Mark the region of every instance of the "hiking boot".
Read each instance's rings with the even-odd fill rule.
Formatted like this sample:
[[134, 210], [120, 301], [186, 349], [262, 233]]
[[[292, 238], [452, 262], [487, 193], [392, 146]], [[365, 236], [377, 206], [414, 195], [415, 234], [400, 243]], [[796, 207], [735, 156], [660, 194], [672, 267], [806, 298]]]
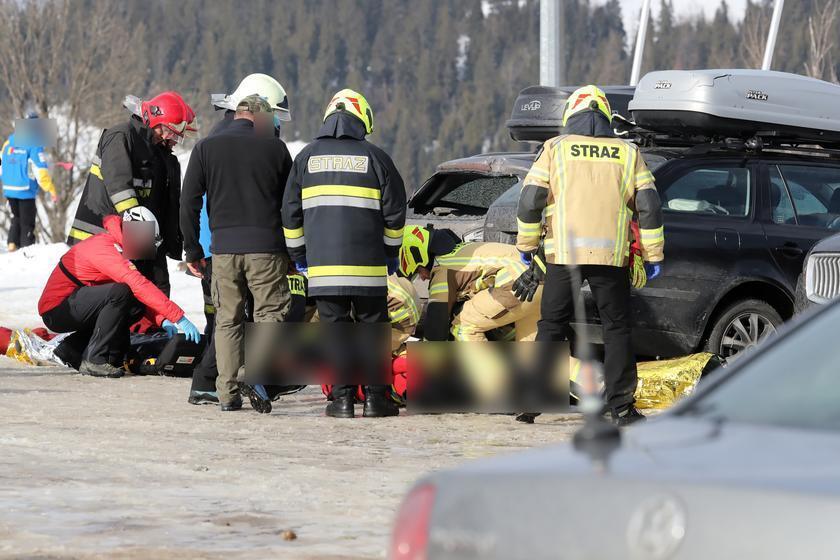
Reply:
[[325, 410], [325, 415], [336, 418], [355, 418], [355, 412], [354, 406], [355, 402], [355, 394], [349, 394], [347, 395], [337, 396], [330, 402], [328, 404]]
[[241, 409], [243, 404], [241, 397], [237, 396], [234, 400], [227, 403], [220, 403], [220, 410], [224, 412], [229, 411], [237, 411]]
[[189, 403], [194, 405], [209, 404], [219, 404], [218, 393], [215, 391], [203, 391], [191, 390], [188, 400]]
[[629, 404], [619, 408], [610, 410], [611, 421], [615, 425], [619, 427], [627, 426], [637, 422], [645, 421], [646, 417], [638, 410], [637, 410], [633, 404]]
[[399, 408], [386, 394], [374, 393], [367, 391], [365, 396], [363, 416], [369, 418], [399, 416]]
[[244, 396], [248, 398], [253, 409], [259, 413], [264, 414], [269, 414], [272, 410], [272, 404], [264, 385], [252, 385], [240, 384], [240, 391]]
[[123, 369], [114, 366], [108, 363], [99, 364], [95, 364], [86, 360], [83, 360], [80, 365], [79, 372], [84, 375], [89, 375], [94, 377], [107, 378], [118, 378], [123, 377], [125, 373]]

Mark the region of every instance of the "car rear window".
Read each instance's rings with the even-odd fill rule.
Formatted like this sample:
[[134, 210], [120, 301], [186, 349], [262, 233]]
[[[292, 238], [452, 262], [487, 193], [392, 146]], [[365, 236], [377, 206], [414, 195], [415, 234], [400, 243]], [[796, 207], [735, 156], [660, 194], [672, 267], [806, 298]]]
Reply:
[[840, 305], [833, 304], [787, 336], [763, 343], [757, 350], [760, 354], [731, 375], [716, 388], [694, 402], [683, 413], [718, 419], [723, 422], [729, 421], [818, 430], [840, 431], [840, 365], [836, 358], [836, 335], [840, 322]]
[[441, 197], [437, 199], [435, 206], [462, 207], [478, 208], [486, 211], [490, 206], [496, 200], [518, 181], [518, 177], [512, 176], [489, 177], [485, 176], [474, 177], [474, 176], [463, 181]]

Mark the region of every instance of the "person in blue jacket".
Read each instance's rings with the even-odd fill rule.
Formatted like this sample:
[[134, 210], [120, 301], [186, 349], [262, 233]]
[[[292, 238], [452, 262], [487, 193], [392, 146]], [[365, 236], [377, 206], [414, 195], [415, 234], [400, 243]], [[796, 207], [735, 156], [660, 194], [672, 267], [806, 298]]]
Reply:
[[[8, 238], [8, 248], [9, 252], [34, 244], [35, 240], [36, 208], [36, 198], [39, 187], [50, 194], [53, 201], [57, 201], [57, 191], [48, 170], [48, 161], [43, 147], [28, 147], [16, 145], [13, 133], [2, 146], [0, 153], [0, 179], [3, 185], [3, 194], [8, 200], [12, 214], [12, 218]], [[30, 113], [26, 118], [38, 118], [38, 114]]]

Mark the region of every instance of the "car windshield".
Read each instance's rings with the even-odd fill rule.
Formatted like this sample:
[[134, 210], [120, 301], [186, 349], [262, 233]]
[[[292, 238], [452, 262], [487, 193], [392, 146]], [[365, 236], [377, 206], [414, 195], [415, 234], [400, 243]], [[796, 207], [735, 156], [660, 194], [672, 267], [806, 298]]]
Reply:
[[772, 339], [756, 349], [760, 354], [706, 395], [695, 400], [683, 413], [729, 421], [818, 430], [840, 431], [840, 363], [836, 358], [836, 334], [840, 321], [840, 304], [833, 304], [783, 338]]

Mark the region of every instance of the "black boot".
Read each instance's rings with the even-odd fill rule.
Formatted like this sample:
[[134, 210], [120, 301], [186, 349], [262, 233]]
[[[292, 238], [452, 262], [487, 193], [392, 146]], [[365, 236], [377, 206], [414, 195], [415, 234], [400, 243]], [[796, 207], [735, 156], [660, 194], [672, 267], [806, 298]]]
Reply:
[[243, 383], [239, 384], [241, 394], [248, 398], [253, 409], [259, 413], [264, 414], [269, 414], [272, 410], [272, 403], [267, 393], [265, 386], [261, 385], [247, 385]]
[[355, 396], [351, 393], [337, 396], [330, 402], [328, 404], [325, 411], [326, 415], [335, 418], [355, 418], [355, 412], [354, 406], [355, 402]]
[[240, 396], [236, 396], [233, 401], [225, 403], [220, 402], [220, 410], [224, 412], [233, 411], [237, 411], [242, 408], [243, 402]]
[[646, 417], [641, 412], [637, 410], [633, 404], [629, 404], [621, 407], [611, 409], [610, 414], [612, 422], [615, 426], [621, 427], [630, 425], [637, 422], [645, 421]]
[[84, 360], [80, 364], [79, 372], [84, 375], [88, 375], [96, 377], [107, 378], [118, 378], [123, 377], [125, 372], [120, 368], [118, 368], [108, 363], [97, 364]]
[[380, 417], [399, 416], [399, 409], [396, 403], [394, 402], [385, 394], [368, 390], [365, 396], [363, 416], [369, 418]]

